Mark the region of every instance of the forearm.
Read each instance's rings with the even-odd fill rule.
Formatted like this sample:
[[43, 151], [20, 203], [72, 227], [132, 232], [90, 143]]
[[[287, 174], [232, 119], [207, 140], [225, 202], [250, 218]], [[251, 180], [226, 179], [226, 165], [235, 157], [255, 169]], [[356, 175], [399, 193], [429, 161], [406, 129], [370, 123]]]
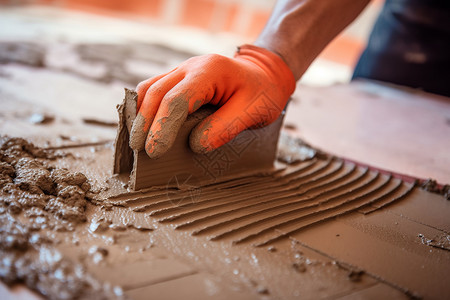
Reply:
[[268, 49], [280, 55], [286, 62], [294, 74], [297, 81], [300, 78], [312, 62], [331, 40], [358, 16], [370, 0], [279, 0], [276, 5], [270, 18], [265, 27], [256, 41], [255, 45]]

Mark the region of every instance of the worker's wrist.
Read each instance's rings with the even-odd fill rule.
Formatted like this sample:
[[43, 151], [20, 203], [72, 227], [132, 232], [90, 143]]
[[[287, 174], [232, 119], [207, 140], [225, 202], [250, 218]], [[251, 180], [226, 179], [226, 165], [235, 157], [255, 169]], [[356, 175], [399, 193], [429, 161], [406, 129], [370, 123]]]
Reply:
[[258, 46], [249, 44], [246, 44], [239, 47], [236, 53], [235, 57], [244, 57], [248, 60], [252, 60], [259, 65], [263, 67], [273, 75], [272, 77], [276, 82], [280, 88], [283, 88], [285, 93], [289, 96], [294, 92], [296, 84], [296, 79], [294, 74], [289, 66], [280, 54], [263, 47]]
[[[292, 53], [292, 48], [286, 47], [281, 43], [277, 41], [267, 41], [262, 39], [258, 39], [254, 44], [259, 47], [264, 48], [272, 52], [277, 54], [285, 63], [289, 68], [294, 75], [296, 81], [300, 79], [305, 72], [309, 66], [309, 63], [300, 59], [299, 60], [300, 53]], [[305, 62], [305, 64], [302, 63]]]

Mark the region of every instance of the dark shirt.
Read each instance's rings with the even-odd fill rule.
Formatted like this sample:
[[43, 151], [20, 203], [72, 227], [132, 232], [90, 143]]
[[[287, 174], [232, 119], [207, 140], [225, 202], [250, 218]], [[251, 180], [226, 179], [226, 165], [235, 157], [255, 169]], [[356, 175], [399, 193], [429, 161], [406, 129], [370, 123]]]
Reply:
[[386, 0], [384, 6], [369, 38], [368, 44], [355, 69], [353, 78], [368, 78], [422, 89], [429, 92], [450, 96], [450, 0]]

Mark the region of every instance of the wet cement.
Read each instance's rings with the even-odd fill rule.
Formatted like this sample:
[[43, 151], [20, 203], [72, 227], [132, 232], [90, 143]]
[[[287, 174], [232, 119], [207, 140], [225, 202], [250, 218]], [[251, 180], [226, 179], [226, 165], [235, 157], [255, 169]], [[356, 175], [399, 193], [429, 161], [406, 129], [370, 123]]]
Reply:
[[[302, 295], [306, 298], [335, 297], [363, 290], [381, 290], [394, 297], [449, 295], [444, 279], [446, 270], [441, 263], [450, 261], [444, 243], [450, 224], [445, 222], [446, 200], [441, 196], [424, 191], [395, 177], [386, 175], [328, 156], [306, 156], [291, 164], [280, 163], [272, 173], [242, 176], [194, 188], [169, 189], [165, 186], [145, 191], [127, 191], [126, 180], [113, 175], [109, 167], [112, 162], [111, 148], [103, 147], [94, 152], [81, 148], [73, 149], [78, 155], [52, 158], [55, 154], [33, 146], [19, 139], [21, 147], [11, 141], [2, 147], [2, 178], [4, 183], [15, 186], [17, 197], [3, 197], [2, 233], [20, 232], [16, 239], [5, 234], [1, 240], [16, 241], [10, 247], [2, 249], [3, 273], [2, 277], [5, 282], [21, 281], [50, 298], [76, 298], [81, 292], [84, 298], [119, 297], [122, 293], [134, 299], [145, 299], [152, 295], [169, 295], [175, 291], [198, 298], [295, 298]], [[67, 184], [79, 197], [69, 214], [64, 214], [48, 204], [52, 198], [70, 199], [70, 194], [57, 196], [62, 184]], [[23, 202], [22, 195], [45, 197], [46, 202], [18, 210], [8, 203]], [[378, 258], [379, 252], [397, 250], [406, 247], [409, 251], [395, 253], [398, 262]], [[299, 141], [283, 135], [281, 146], [293, 150]], [[422, 213], [419, 219], [412, 213], [421, 209], [420, 203], [429, 207], [430, 214]], [[376, 255], [355, 255], [368, 241], [373, 248], [364, 252]], [[433, 279], [434, 284], [416, 282], [422, 276]], [[20, 160], [31, 159], [28, 169]], [[84, 210], [85, 220], [75, 213]], [[289, 157], [304, 155], [304, 149]], [[388, 227], [395, 222], [401, 224], [395, 228]], [[30, 174], [25, 181], [19, 174]], [[388, 271], [395, 264], [398, 272]], [[384, 224], [384, 232], [375, 230]], [[351, 257], [344, 255], [350, 251], [355, 253]], [[397, 215], [396, 207], [400, 208], [401, 216]], [[56, 257], [54, 262], [45, 257]], [[428, 267], [421, 267], [426, 260]], [[65, 167], [71, 171], [61, 171]], [[87, 180], [79, 172], [86, 174]]]
[[[272, 171], [255, 174], [240, 174], [206, 185], [188, 181], [175, 188], [166, 184], [149, 190], [133, 191], [125, 178], [112, 175], [113, 150], [109, 144], [83, 144], [71, 149], [71, 155], [40, 149], [20, 139], [2, 143], [2, 186], [12, 187], [13, 197], [2, 190], [2, 274], [5, 282], [22, 282], [50, 298], [92, 298], [128, 296], [136, 300], [176, 292], [196, 298], [298, 298], [335, 298], [345, 295], [370, 293], [385, 294], [397, 298], [412, 296], [435, 298], [450, 295], [446, 282], [449, 258], [447, 239], [450, 228], [448, 221], [449, 202], [441, 195], [424, 191], [419, 186], [396, 177], [347, 162], [318, 151], [282, 131], [278, 155], [279, 160]], [[444, 189], [429, 182], [426, 189], [441, 193]]]
[[[409, 182], [322, 153], [282, 132], [277, 162], [271, 172], [242, 173], [205, 185], [197, 181], [167, 184], [144, 191], [133, 191], [126, 178], [112, 175], [113, 151], [112, 146], [104, 143], [72, 143], [65, 146], [72, 154], [66, 155], [41, 149], [21, 140], [2, 143], [1, 275], [5, 282], [22, 282], [50, 298], [112, 298], [124, 295], [134, 299], [143, 299], [176, 293], [193, 298], [299, 298], [335, 298], [347, 295], [370, 293], [398, 298], [413, 296], [435, 298], [450, 295], [446, 282], [450, 259], [445, 241], [450, 231], [448, 202], [443, 196], [425, 191]], [[46, 135], [57, 135], [57, 126], [35, 125], [46, 126]], [[428, 191], [445, 191], [430, 182], [426, 184]], [[9, 186], [10, 195], [2, 189]]]
[[113, 290], [88, 274], [82, 265], [67, 258], [54, 247], [61, 241], [55, 236], [56, 232], [68, 235], [75, 231], [78, 226], [86, 221], [85, 213], [88, 195], [91, 191], [91, 187], [87, 179], [83, 174], [70, 172], [66, 169], [52, 167], [49, 162], [57, 158], [56, 154], [36, 147], [23, 139], [16, 138], [0, 137], [0, 144], [0, 211], [0, 246], [1, 257], [0, 266], [0, 276], [5, 283], [10, 284], [23, 281], [29, 287], [38, 291], [50, 299], [71, 299], [75, 298], [96, 299], [107, 299], [118, 298]]
[[[279, 166], [255, 173], [237, 172], [231, 177], [218, 178], [212, 183], [203, 183], [190, 177], [174, 187], [155, 184], [152, 189], [118, 194], [105, 199], [111, 205], [124, 208], [155, 219], [161, 224], [167, 224], [177, 230], [207, 242], [202, 248], [185, 241], [189, 249], [200, 257], [207, 257], [210, 250], [218, 255], [214, 245], [207, 251], [211, 242], [220, 242], [222, 248], [226, 245], [241, 246], [228, 251], [250, 256], [260, 269], [266, 267], [273, 273], [277, 267], [258, 256], [255, 249], [263, 249], [272, 252], [279, 247], [286, 250], [286, 240], [298, 241], [294, 237], [310, 229], [348, 215], [360, 215], [367, 216], [386, 208], [408, 201], [437, 201], [446, 206], [443, 194], [449, 189], [445, 186], [433, 189], [434, 194], [421, 190], [419, 186], [429, 187], [428, 191], [432, 190], [433, 183], [405, 182], [402, 176], [385, 172], [339, 159], [314, 149], [298, 139], [282, 133], [278, 152]], [[348, 270], [348, 280], [359, 283], [365, 275], [390, 285], [409, 297], [436, 297], [440, 293], [450, 293], [443, 283], [425, 284], [416, 281], [421, 277], [446, 276], [446, 271], [436, 265], [417, 272], [411, 271], [411, 265], [418, 270], [423, 261], [414, 254], [421, 250], [413, 250], [396, 266], [401, 270], [410, 272], [408, 276], [402, 272], [394, 274], [389, 271], [394, 261], [377, 259], [373, 265], [368, 256], [358, 261], [359, 256], [355, 254], [359, 267], [354, 267], [352, 259], [341, 261], [337, 258], [349, 251], [339, 252], [333, 257], [338, 267]], [[275, 280], [269, 275], [263, 283], [265, 293], [274, 292], [283, 298], [291, 297], [294, 290], [284, 290], [279, 287], [289, 285]], [[446, 235], [448, 224], [440, 227], [438, 219], [430, 220], [416, 220], [438, 230], [434, 234]], [[237, 271], [216, 261], [203, 263], [214, 272], [220, 270]], [[307, 267], [304, 261], [293, 261], [291, 272], [306, 273]], [[238, 272], [252, 274], [255, 267], [250, 259], [249, 265], [244, 264]], [[330, 257], [320, 249], [329, 243], [318, 243], [313, 249], [323, 255]], [[378, 246], [373, 244], [373, 252], [385, 251], [383, 243]], [[369, 237], [362, 236], [358, 243], [372, 242]], [[440, 259], [448, 259], [448, 253], [439, 253]], [[169, 248], [182, 249], [181, 245], [171, 244]], [[407, 282], [417, 282], [413, 291]], [[338, 236], [354, 230], [344, 229]], [[446, 247], [437, 247], [443, 251]]]
[[[22, 164], [23, 174], [31, 174], [33, 179], [23, 181], [52, 198], [56, 192], [47, 192], [49, 181], [39, 174], [59, 168], [67, 168], [71, 174], [81, 171], [88, 179], [93, 199], [86, 199], [84, 213], [86, 220], [65, 220], [56, 210], [38, 210], [57, 224], [74, 224], [68, 227], [57, 225], [29, 232], [47, 243], [38, 244], [28, 236], [8, 250], [2, 250], [2, 274], [8, 274], [51, 298], [101, 298], [100, 294], [113, 298], [123, 293], [133, 299], [161, 298], [167, 296], [195, 299], [267, 298], [282, 299], [304, 298], [308, 299], [349, 297], [401, 299], [413, 296], [434, 299], [450, 297], [447, 281], [450, 260], [447, 241], [450, 230], [448, 201], [444, 197], [424, 191], [408, 182], [350, 163], [321, 155], [300, 141], [282, 137], [282, 144], [291, 146], [280, 148], [279, 159], [288, 164], [279, 164], [273, 173], [243, 176], [209, 186], [187, 184], [178, 189], [169, 189], [164, 185], [149, 191], [130, 191], [126, 179], [111, 175], [112, 148], [106, 144], [83, 143], [70, 150], [73, 154], [55, 159], [40, 157], [42, 149], [26, 146], [44, 167], [35, 166], [29, 170]], [[126, 70], [126, 64], [108, 69], [114, 63], [119, 64], [135, 54], [110, 46], [89, 45], [76, 53], [86, 53], [76, 66], [64, 65], [59, 67], [46, 56], [46, 67], [59, 69], [99, 81], [123, 80], [130, 83], [137, 82], [137, 77]], [[38, 218], [26, 215], [27, 208], [15, 214], [3, 208], [2, 233], [22, 232]], [[2, 181], [15, 184], [15, 165], [2, 165]], [[132, 49], [137, 49], [152, 59], [167, 57], [133, 45]], [[82, 72], [86, 64], [106, 66], [99, 72]], [[93, 126], [70, 133], [60, 132], [70, 138], [92, 130]], [[57, 136], [58, 118], [45, 134]], [[265, 222], [256, 223], [266, 218], [271, 229], [265, 231]], [[116, 54], [110, 63], [106, 63], [111, 52]], [[268, 240], [266, 246], [252, 247]], [[237, 200], [227, 205], [227, 197]], [[435, 185], [427, 184], [429, 190], [435, 190]], [[20, 245], [32, 245], [23, 251]]]
[[[62, 166], [70, 166], [71, 169], [84, 168], [89, 164], [89, 159], [77, 157], [36, 147], [23, 139], [2, 137], [0, 144], [1, 171], [0, 250], [0, 277], [7, 284], [23, 283], [50, 299], [125, 299], [124, 292], [177, 279], [181, 280], [193, 276], [203, 279], [215, 289], [210, 296], [219, 293], [227, 298], [249, 298], [247, 293], [238, 293], [230, 291], [228, 287], [220, 287], [221, 280], [169, 257], [166, 252], [156, 248], [152, 237], [153, 225], [143, 216], [136, 216], [132, 213], [121, 213], [117, 219], [108, 212], [114, 211], [111, 205], [93, 200], [93, 196], [114, 186], [109, 184], [109, 179], [105, 177], [98, 181], [98, 172], [89, 179], [80, 172], [69, 171]], [[88, 151], [89, 155], [100, 155], [100, 165], [104, 166], [102, 158], [111, 158], [110, 148], [105, 147], [100, 153]], [[203, 286], [199, 284], [198, 291], [202, 290]]]

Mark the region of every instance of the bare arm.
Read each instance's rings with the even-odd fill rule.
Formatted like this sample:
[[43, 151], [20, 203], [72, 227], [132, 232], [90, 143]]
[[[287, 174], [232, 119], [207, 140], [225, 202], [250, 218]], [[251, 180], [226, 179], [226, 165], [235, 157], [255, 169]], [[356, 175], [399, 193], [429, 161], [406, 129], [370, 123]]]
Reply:
[[300, 78], [312, 62], [331, 40], [358, 16], [370, 0], [279, 0], [276, 5], [268, 22], [258, 38], [254, 44], [272, 51], [278, 54], [283, 58], [294, 74], [296, 81]]

